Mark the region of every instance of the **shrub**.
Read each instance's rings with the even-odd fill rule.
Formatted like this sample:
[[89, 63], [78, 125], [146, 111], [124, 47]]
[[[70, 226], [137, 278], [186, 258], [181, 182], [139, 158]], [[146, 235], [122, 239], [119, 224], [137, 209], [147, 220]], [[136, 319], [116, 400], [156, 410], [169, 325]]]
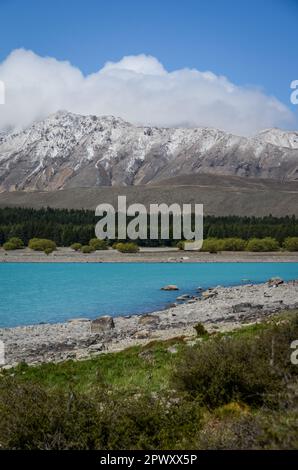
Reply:
[[91, 253], [95, 251], [94, 248], [89, 245], [85, 245], [83, 246], [82, 246], [80, 251], [85, 254], [87, 254]]
[[261, 239], [257, 238], [250, 239], [247, 244], [246, 249], [248, 251], [257, 252], [276, 251], [280, 249], [279, 243], [275, 239], [270, 237], [266, 237]]
[[216, 253], [222, 249], [222, 242], [220, 239], [212, 238], [207, 238], [207, 239], [203, 241], [203, 245], [201, 251], [212, 253]]
[[254, 406], [269, 404], [273, 406], [281, 399], [282, 394], [288, 393], [287, 384], [291, 376], [297, 378], [298, 372], [297, 366], [291, 364], [289, 358], [289, 344], [298, 337], [298, 322], [297, 314], [293, 321], [280, 325], [271, 327], [262, 331], [256, 336], [249, 335], [226, 337], [219, 337], [200, 344], [191, 348], [187, 348], [182, 359], [173, 375], [173, 386], [179, 390], [187, 392], [208, 407], [216, 407], [233, 402], [241, 402]]
[[51, 254], [54, 250], [53, 249], [48, 247], [49, 248], [45, 248], [44, 253], [47, 255]]
[[101, 240], [97, 238], [94, 238], [89, 241], [89, 245], [95, 250], [106, 250], [108, 249], [108, 245], [106, 241], [105, 240]]
[[176, 247], [180, 250], [184, 250], [184, 246], [185, 242], [181, 240], [182, 241], [179, 241], [176, 245]]
[[195, 436], [202, 425], [202, 413], [196, 403], [186, 403], [182, 405], [172, 404], [169, 396], [163, 400], [142, 394], [136, 397], [130, 397], [122, 394], [116, 397], [99, 390], [95, 395], [69, 392], [58, 389], [48, 390], [43, 386], [33, 383], [28, 383], [13, 379], [0, 381], [0, 408], [1, 412], [0, 431], [0, 444], [2, 449], [29, 450], [37, 449], [42, 450], [65, 450], [69, 449], [92, 450], [135, 450], [183, 448], [183, 444], [194, 448], [194, 440]]
[[11, 250], [20, 249], [24, 248], [24, 244], [22, 240], [20, 238], [16, 237], [11, 237], [5, 244], [4, 242], [3, 248], [6, 250]]
[[34, 250], [35, 251], [44, 251], [47, 249], [51, 249], [52, 251], [56, 250], [56, 244], [54, 241], [46, 239], [34, 238], [30, 240], [28, 245], [30, 249]]
[[74, 243], [69, 247], [72, 249], [76, 251], [78, 251], [82, 248], [82, 244], [80, 243]]
[[287, 238], [286, 238], [283, 244], [283, 247], [288, 251], [298, 251], [298, 237], [289, 237]]
[[16, 248], [14, 244], [10, 242], [7, 242], [3, 244], [3, 249], [7, 251], [13, 250], [17, 249]]
[[247, 242], [244, 240], [240, 238], [226, 238], [222, 240], [222, 244], [221, 249], [225, 251], [241, 251], [245, 250]]
[[139, 250], [139, 246], [132, 242], [124, 243], [119, 242], [121, 243], [117, 243], [116, 247], [117, 251], [121, 252], [122, 253], [137, 253]]
[[198, 337], [200, 337], [205, 336], [210, 334], [208, 332], [202, 323], [198, 323], [198, 324], [194, 326], [194, 328], [196, 331]]

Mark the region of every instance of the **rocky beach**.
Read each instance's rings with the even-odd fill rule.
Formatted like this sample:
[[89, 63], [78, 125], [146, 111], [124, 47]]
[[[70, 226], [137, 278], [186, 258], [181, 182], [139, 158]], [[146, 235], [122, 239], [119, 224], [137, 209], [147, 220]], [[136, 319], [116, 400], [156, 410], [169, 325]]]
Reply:
[[54, 324], [41, 324], [0, 329], [0, 339], [5, 345], [5, 367], [10, 367], [22, 362], [30, 364], [38, 364], [44, 362], [58, 362], [70, 359], [77, 360], [84, 359], [101, 353], [118, 351], [139, 344], [143, 344], [156, 340], [167, 339], [178, 336], [184, 336], [190, 341], [194, 340], [195, 336], [194, 326], [201, 322], [209, 332], [218, 331], [225, 331], [236, 328], [244, 324], [255, 323], [284, 310], [298, 309], [298, 279], [284, 283], [282, 279], [276, 278], [262, 284], [255, 285], [251, 284], [229, 287], [218, 287], [202, 291], [198, 288], [198, 296], [189, 296], [178, 290], [176, 302], [169, 308], [149, 314], [120, 316], [119, 317], [101, 316], [94, 320], [86, 318], [77, 318], [64, 323]]

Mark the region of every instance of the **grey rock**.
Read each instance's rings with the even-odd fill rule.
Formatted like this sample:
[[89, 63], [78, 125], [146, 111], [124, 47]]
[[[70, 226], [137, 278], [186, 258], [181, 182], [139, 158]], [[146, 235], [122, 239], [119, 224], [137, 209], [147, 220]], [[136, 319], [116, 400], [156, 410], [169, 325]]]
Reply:
[[174, 285], [167, 285], [163, 287], [162, 286], [161, 290], [166, 291], [175, 291], [179, 290], [178, 286]]
[[284, 283], [283, 279], [279, 277], [274, 277], [268, 280], [268, 286], [271, 287], [276, 287]]
[[143, 325], [154, 325], [158, 324], [160, 320], [158, 316], [154, 315], [146, 315], [148, 314], [140, 316], [139, 321], [138, 319], [138, 324]]
[[109, 331], [115, 328], [113, 317], [109, 316], [103, 316], [96, 319], [91, 322], [91, 332], [104, 332]]

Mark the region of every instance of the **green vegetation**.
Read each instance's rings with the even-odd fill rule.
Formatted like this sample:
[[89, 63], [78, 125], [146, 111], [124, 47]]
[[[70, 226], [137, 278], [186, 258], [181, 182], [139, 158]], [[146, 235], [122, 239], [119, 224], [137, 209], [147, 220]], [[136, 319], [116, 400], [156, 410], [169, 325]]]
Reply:
[[194, 328], [196, 332], [198, 337], [201, 337], [208, 336], [208, 332], [202, 323], [198, 323], [198, 324], [194, 326]]
[[298, 338], [298, 311], [282, 313], [271, 320], [227, 333], [219, 333], [199, 338], [191, 346], [181, 337], [162, 342], [154, 341], [142, 347], [138, 346], [120, 352], [101, 355], [89, 360], [76, 362], [72, 361], [56, 364], [45, 364], [33, 367], [23, 364], [14, 369], [4, 370], [0, 376], [0, 445], [2, 449], [153, 449], [296, 449], [298, 444], [297, 426], [298, 412], [296, 389], [298, 382], [298, 367], [290, 362], [290, 343]]
[[203, 251], [211, 253], [216, 253], [219, 251], [221, 251], [222, 245], [222, 244], [221, 240], [214, 238], [208, 238], [203, 241], [203, 245], [201, 251]]
[[95, 249], [91, 246], [89, 245], [85, 245], [81, 247], [80, 251], [84, 254], [89, 254], [95, 251]]
[[94, 238], [89, 241], [89, 244], [95, 251], [100, 250], [106, 250], [108, 249], [108, 245], [106, 241], [105, 240], [101, 240], [97, 238]]
[[54, 250], [53, 249], [53, 248], [48, 247], [44, 249], [44, 253], [47, 255], [51, 254]]
[[[69, 246], [74, 243], [88, 244], [90, 239], [94, 238], [95, 225], [98, 220], [93, 211], [85, 210], [75, 210], [44, 208], [37, 210], [26, 208], [15, 208], [10, 207], [0, 209], [0, 244], [4, 244], [12, 237], [20, 237], [26, 246], [31, 238], [45, 238], [55, 241], [57, 246]], [[229, 238], [247, 240], [254, 238], [274, 237], [281, 246], [287, 238], [298, 238], [298, 219], [294, 216], [276, 217], [270, 216], [259, 218], [230, 216], [226, 217], [204, 216], [204, 239], [210, 238], [223, 239]], [[136, 243], [141, 246], [156, 246], [177, 244], [175, 240], [171, 239], [167, 241], [161, 240], [137, 240]], [[117, 240], [111, 240], [111, 245]], [[170, 235], [172, 231], [170, 222]]]
[[33, 250], [36, 251], [42, 251], [49, 250], [53, 251], [56, 250], [56, 243], [53, 241], [48, 239], [34, 238], [30, 240], [29, 239], [28, 247]]
[[221, 249], [224, 251], [243, 251], [245, 250], [247, 245], [247, 241], [240, 238], [224, 238], [226, 239], [222, 239], [221, 244], [222, 242]]
[[279, 243], [277, 241], [271, 237], [267, 237], [262, 239], [254, 238], [248, 241], [246, 248], [247, 251], [258, 252], [267, 252], [276, 251], [280, 249]]
[[22, 240], [20, 238], [16, 237], [11, 237], [5, 244], [4, 242], [3, 248], [6, 250], [13, 250], [20, 249], [24, 248], [24, 244]]
[[82, 244], [80, 243], [74, 243], [72, 244], [71, 244], [70, 248], [74, 250], [74, 251], [78, 251], [82, 248]]
[[139, 248], [137, 244], [135, 243], [129, 242], [127, 243], [118, 243], [115, 245], [115, 249], [120, 252], [123, 253], [137, 253], [139, 250]]
[[287, 237], [284, 242], [283, 245], [284, 249], [287, 251], [298, 251], [298, 237]]

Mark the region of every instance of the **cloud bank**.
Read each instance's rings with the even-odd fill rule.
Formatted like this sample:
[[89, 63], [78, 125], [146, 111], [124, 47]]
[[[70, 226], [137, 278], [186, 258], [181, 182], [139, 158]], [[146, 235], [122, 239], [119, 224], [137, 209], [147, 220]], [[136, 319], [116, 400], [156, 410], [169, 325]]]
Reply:
[[0, 105], [0, 129], [20, 129], [48, 116], [60, 109], [82, 114], [111, 115], [119, 116], [135, 124], [169, 127], [214, 127], [241, 135], [249, 135], [269, 127], [285, 127], [293, 125], [294, 117], [288, 108], [274, 97], [268, 96], [258, 89], [237, 86], [223, 76], [188, 68], [168, 72], [158, 60], [151, 56], [142, 55], [124, 57], [118, 62], [108, 62], [97, 72], [84, 77], [82, 72], [67, 61], [59, 61], [54, 58], [39, 56], [31, 51], [19, 49], [12, 52], [0, 65], [0, 79], [5, 83], [6, 97], [5, 105]]

